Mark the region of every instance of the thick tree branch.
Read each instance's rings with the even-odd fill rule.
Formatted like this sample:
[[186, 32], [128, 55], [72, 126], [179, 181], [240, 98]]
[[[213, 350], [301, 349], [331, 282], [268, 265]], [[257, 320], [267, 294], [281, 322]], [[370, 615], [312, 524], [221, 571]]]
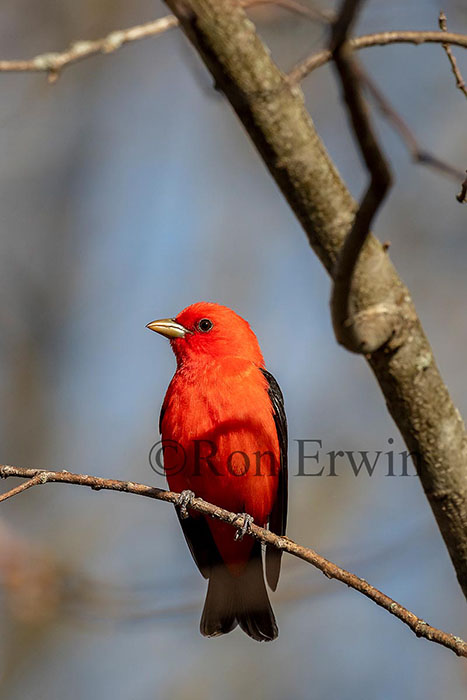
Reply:
[[[416, 635], [444, 646], [453, 651], [459, 656], [467, 657], [467, 643], [458, 637], [433, 627], [364, 580], [340, 567], [321, 556], [311, 549], [304, 547], [285, 537], [280, 537], [266, 529], [258, 526], [253, 523], [247, 533], [263, 543], [272, 545], [313, 565], [329, 578], [338, 580], [362, 594], [399, 619], [411, 629]], [[64, 483], [85, 486], [95, 490], [109, 490], [130, 493], [163, 501], [177, 505], [180, 494], [133, 482], [108, 479], [62, 471], [43, 470], [0, 465], [0, 478], [16, 477], [29, 479], [29, 486], [50, 483]], [[188, 508], [204, 515], [226, 522], [237, 528], [241, 528], [243, 524], [243, 517], [196, 497]], [[20, 490], [18, 487], [3, 495], [2, 500], [18, 494]]]
[[[301, 91], [280, 72], [242, 9], [231, 0], [166, 0], [179, 19], [182, 27], [237, 113], [267, 166], [302, 225], [312, 246], [328, 272], [332, 272], [342, 245], [353, 223], [356, 205], [328, 155], [305, 108]], [[353, 293], [356, 313], [381, 304], [388, 308], [397, 307], [401, 321], [398, 331], [384, 349], [375, 352], [368, 360], [383, 391], [388, 408], [399, 428], [410, 451], [415, 454], [420, 478], [451, 556], [460, 583], [467, 597], [467, 443], [464, 424], [441, 378], [430, 347], [416, 314], [409, 292], [396, 273], [383, 246], [370, 235], [363, 248], [355, 274]], [[412, 34], [411, 41], [423, 40]], [[389, 33], [388, 44], [395, 33]], [[461, 38], [467, 47], [467, 37]]]
[[[467, 87], [461, 73], [459, 68], [455, 57], [452, 52], [450, 45], [447, 43], [443, 43], [443, 47], [450, 63], [453, 74], [456, 80], [456, 86], [467, 98]], [[440, 28], [443, 32], [447, 32], [447, 19], [445, 13], [441, 11], [439, 17], [439, 24]]]
[[[348, 40], [348, 33], [362, 0], [344, 0], [340, 13], [333, 27], [331, 46], [335, 65], [342, 84], [344, 98], [362, 155], [370, 174], [370, 182], [339, 255], [333, 275], [334, 283], [331, 298], [331, 311], [333, 326], [337, 341], [350, 351], [358, 353], [373, 353], [387, 343], [395, 332], [400, 321], [398, 306], [379, 303], [354, 315], [353, 292], [355, 270], [364, 245], [370, 232], [370, 226], [391, 185], [391, 173], [373, 131], [367, 107], [363, 97], [360, 72]], [[361, 274], [371, 275], [371, 270], [366, 271], [362, 269]]]

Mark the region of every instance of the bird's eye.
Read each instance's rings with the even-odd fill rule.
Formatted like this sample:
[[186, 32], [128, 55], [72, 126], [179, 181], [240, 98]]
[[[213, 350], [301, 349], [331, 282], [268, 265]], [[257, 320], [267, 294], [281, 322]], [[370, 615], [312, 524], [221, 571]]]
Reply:
[[207, 318], [202, 318], [198, 323], [198, 328], [200, 331], [205, 333], [210, 331], [212, 329], [213, 325], [212, 321], [211, 320]]

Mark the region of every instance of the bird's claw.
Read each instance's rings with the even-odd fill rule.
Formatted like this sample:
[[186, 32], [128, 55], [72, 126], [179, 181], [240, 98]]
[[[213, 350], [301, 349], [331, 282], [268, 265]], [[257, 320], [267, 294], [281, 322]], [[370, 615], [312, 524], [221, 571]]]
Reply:
[[188, 519], [189, 515], [187, 508], [191, 505], [193, 500], [195, 497], [195, 493], [190, 490], [185, 490], [181, 492], [177, 502], [177, 506], [179, 507], [180, 511], [180, 517], [183, 519]]
[[235, 541], [241, 541], [246, 533], [251, 532], [251, 526], [255, 519], [250, 515], [246, 513], [240, 513], [235, 516], [234, 523], [239, 519], [243, 519], [243, 524], [237, 528], [236, 532], [234, 537]]

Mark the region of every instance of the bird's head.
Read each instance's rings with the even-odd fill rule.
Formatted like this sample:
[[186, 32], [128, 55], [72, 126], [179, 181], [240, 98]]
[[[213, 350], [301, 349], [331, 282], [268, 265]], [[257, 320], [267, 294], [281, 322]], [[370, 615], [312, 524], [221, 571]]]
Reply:
[[261, 367], [265, 365], [257, 339], [247, 322], [232, 310], [227, 307], [213, 303], [205, 302], [199, 302], [186, 308], [175, 317], [154, 321], [148, 324], [147, 328], [167, 337], [170, 341], [179, 366], [189, 360], [204, 359], [209, 356], [214, 359], [230, 356], [248, 360]]

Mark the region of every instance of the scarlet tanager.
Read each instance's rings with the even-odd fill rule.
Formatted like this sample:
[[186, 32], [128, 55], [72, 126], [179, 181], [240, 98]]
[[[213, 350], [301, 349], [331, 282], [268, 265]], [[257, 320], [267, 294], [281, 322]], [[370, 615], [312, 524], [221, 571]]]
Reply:
[[[160, 417], [165, 472], [170, 490], [183, 493], [176, 509], [182, 529], [193, 558], [202, 574], [209, 582], [200, 628], [202, 634], [210, 637], [228, 633], [238, 625], [254, 640], [267, 641], [277, 638], [278, 631], [263, 577], [263, 560], [261, 544], [249, 536], [235, 539], [233, 526], [193, 512], [187, 518], [187, 507], [193, 494], [230, 511], [249, 514], [257, 524], [281, 535], [285, 535], [287, 514], [287, 425], [282, 394], [274, 377], [265, 369], [263, 357], [256, 337], [247, 322], [227, 307], [212, 303], [200, 302], [187, 307], [177, 317], [152, 322], [146, 326], [169, 339], [177, 361], [177, 368], [165, 396]], [[265, 554], [266, 579], [271, 589], [276, 590], [280, 571], [281, 551], [267, 544]]]

